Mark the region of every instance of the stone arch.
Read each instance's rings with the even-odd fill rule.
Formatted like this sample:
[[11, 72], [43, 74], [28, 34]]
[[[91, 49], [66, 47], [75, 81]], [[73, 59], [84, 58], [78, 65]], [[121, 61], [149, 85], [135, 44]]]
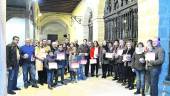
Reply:
[[65, 24], [65, 20], [64, 22], [61, 18], [53, 18], [56, 16], [48, 16], [44, 18], [43, 19], [41, 22], [41, 28], [40, 37], [39, 35], [40, 39], [47, 39], [47, 35], [50, 34], [58, 35], [58, 39], [61, 43], [64, 39], [63, 36], [64, 34], [68, 34], [68, 26], [66, 22]]

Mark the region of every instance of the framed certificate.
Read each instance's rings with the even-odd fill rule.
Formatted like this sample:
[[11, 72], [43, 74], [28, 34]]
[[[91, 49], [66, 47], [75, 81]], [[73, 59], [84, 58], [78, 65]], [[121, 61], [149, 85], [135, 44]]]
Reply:
[[70, 67], [74, 69], [79, 68], [79, 63], [77, 62], [71, 62], [71, 63]]
[[145, 60], [149, 61], [153, 60], [151, 61], [155, 61], [155, 53], [151, 52], [149, 52], [145, 54]]
[[87, 64], [87, 60], [82, 60], [81, 59], [80, 64], [86, 65], [84, 64]]
[[49, 65], [49, 69], [58, 69], [57, 63], [55, 62], [49, 62], [48, 65]]
[[131, 61], [131, 55], [130, 54], [126, 54], [124, 55], [123, 56], [123, 60], [126, 61]]
[[117, 55], [121, 56], [123, 54], [123, 50], [118, 50], [117, 53]]
[[113, 53], [106, 53], [105, 57], [109, 59], [112, 59], [113, 57]]
[[90, 59], [90, 64], [96, 64], [97, 62], [97, 60], [95, 59]]
[[55, 59], [60, 60], [65, 60], [65, 54], [63, 53], [57, 53], [57, 58]]

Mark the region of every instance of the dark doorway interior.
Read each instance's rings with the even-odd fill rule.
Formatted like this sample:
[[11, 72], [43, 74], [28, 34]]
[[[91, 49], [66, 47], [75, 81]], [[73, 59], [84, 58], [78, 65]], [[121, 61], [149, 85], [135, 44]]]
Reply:
[[47, 37], [48, 40], [51, 40], [51, 42], [58, 40], [58, 35], [54, 34], [48, 34]]

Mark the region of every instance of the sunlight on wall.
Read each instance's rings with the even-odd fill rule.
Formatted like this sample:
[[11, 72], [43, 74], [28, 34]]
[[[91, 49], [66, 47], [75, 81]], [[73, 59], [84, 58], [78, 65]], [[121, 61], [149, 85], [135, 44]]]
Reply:
[[[138, 41], [146, 42], [149, 39], [151, 39], [157, 36], [158, 36], [158, 32], [159, 18], [159, 0], [138, 0]], [[143, 7], [144, 6], [146, 7]]]
[[[15, 35], [20, 37], [20, 41], [19, 44], [20, 46], [24, 44], [25, 38], [25, 18], [11, 18], [11, 19], [7, 21], [6, 26], [6, 44], [7, 44], [11, 43], [13, 35], [14, 37]], [[31, 22], [30, 23], [30, 33], [29, 31], [31, 39], [33, 39], [33, 26]]]

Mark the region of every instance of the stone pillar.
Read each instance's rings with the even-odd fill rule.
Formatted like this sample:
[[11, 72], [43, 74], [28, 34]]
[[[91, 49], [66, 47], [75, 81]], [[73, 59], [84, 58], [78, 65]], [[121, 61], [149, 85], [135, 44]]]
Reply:
[[104, 21], [103, 17], [99, 17], [101, 18], [95, 18], [93, 21], [93, 40], [97, 40], [100, 44], [104, 39], [104, 33], [105, 35], [104, 28]]
[[0, 61], [0, 76], [1, 80], [0, 85], [0, 96], [6, 96], [7, 94], [7, 78], [6, 63], [6, 50], [5, 39], [6, 35], [5, 37], [6, 29], [5, 25], [6, 23], [6, 0], [0, 0], [0, 58], [1, 56]]
[[138, 41], [140, 42], [144, 42], [145, 44], [148, 39], [152, 39], [153, 37], [158, 36], [158, 32], [159, 16], [159, 0], [138, 0]]

